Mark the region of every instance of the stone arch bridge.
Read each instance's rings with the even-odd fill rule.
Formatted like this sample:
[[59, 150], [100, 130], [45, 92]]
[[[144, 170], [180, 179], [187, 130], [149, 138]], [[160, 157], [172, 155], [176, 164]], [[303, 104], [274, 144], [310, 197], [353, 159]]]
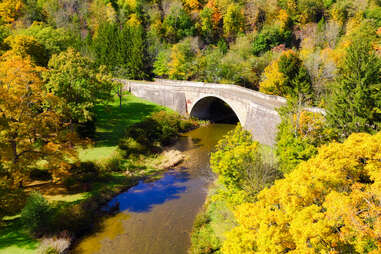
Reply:
[[178, 112], [183, 115], [189, 115], [203, 119], [215, 119], [228, 117], [229, 112], [212, 112], [211, 108], [216, 101], [221, 101], [228, 105], [234, 113], [243, 127], [252, 133], [253, 137], [261, 143], [273, 146], [275, 141], [277, 126], [280, 122], [280, 117], [275, 109], [285, 104], [287, 99], [277, 96], [268, 95], [248, 89], [234, 85], [215, 84], [198, 82], [163, 80], [157, 80], [154, 82], [119, 80], [124, 86], [124, 90], [128, 91], [136, 96], [170, 108]]

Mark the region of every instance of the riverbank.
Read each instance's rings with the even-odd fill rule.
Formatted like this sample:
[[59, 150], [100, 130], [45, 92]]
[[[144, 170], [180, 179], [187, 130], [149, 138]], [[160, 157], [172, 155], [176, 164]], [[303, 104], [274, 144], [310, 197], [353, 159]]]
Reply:
[[[122, 109], [120, 109], [118, 99], [107, 105], [97, 105], [96, 110], [97, 120], [96, 124], [95, 143], [85, 149], [78, 150], [81, 163], [92, 163], [101, 169], [95, 179], [84, 184], [80, 182], [76, 184], [67, 183], [54, 184], [50, 182], [43, 182], [29, 185], [27, 192], [39, 191], [49, 202], [53, 207], [62, 207], [68, 218], [72, 219], [72, 222], [80, 224], [93, 223], [93, 227], [78, 228], [81, 234], [69, 236], [71, 242], [82, 235], [96, 229], [99, 223], [90, 220], [97, 218], [98, 222], [105, 214], [99, 209], [113, 197], [137, 184], [141, 180], [151, 181], [158, 178], [163, 170], [176, 164], [184, 159], [181, 153], [175, 150], [167, 149], [161, 154], [138, 156], [132, 160], [127, 160], [123, 158], [118, 148], [119, 140], [123, 137], [125, 128], [139, 122], [146, 117], [163, 110], [169, 112], [173, 111], [157, 105], [140, 99], [127, 94], [123, 99]], [[7, 218], [0, 230], [0, 253], [36, 253], [40, 247], [41, 237], [37, 238], [28, 234], [27, 230], [20, 220], [20, 215], [11, 218]], [[59, 237], [49, 236], [43, 236], [43, 238], [55, 238], [59, 241]], [[169, 154], [175, 156], [170, 160], [166, 159]], [[71, 218], [79, 215], [78, 220]]]
[[[221, 250], [223, 243], [226, 239], [228, 233], [238, 225], [233, 212], [236, 206], [248, 199], [253, 199], [258, 191], [258, 186], [262, 184], [261, 188], [266, 187], [267, 183], [262, 181], [257, 181], [256, 178], [261, 179], [271, 179], [278, 176], [270, 174], [275, 169], [276, 161], [274, 151], [272, 147], [264, 145], [259, 145], [259, 149], [260, 157], [254, 157], [261, 158], [262, 163], [257, 163], [251, 162], [252, 165], [256, 165], [248, 176], [240, 175], [241, 178], [246, 177], [256, 187], [253, 189], [246, 188], [245, 193], [240, 193], [237, 189], [229, 191], [229, 187], [225, 185], [220, 174], [220, 180], [216, 180], [209, 188], [207, 198], [202, 208], [199, 212], [194, 222], [191, 235], [191, 247], [188, 254], [211, 254], [222, 253]], [[231, 147], [225, 153], [235, 149]], [[234, 159], [240, 156], [237, 152]], [[213, 159], [210, 160], [213, 168]], [[253, 195], [246, 196], [249, 192]], [[230, 139], [234, 140], [234, 137], [230, 136]], [[231, 172], [232, 168], [226, 170]], [[216, 150], [221, 149], [221, 147]]]
[[191, 237], [191, 247], [189, 250], [189, 254], [197, 254], [220, 253], [220, 249], [225, 238], [225, 234], [235, 227], [237, 225], [233, 213], [226, 200], [220, 198], [216, 198], [215, 194], [217, 193], [219, 189], [224, 188], [216, 180], [209, 189], [208, 196], [201, 211], [198, 214], [194, 222]]

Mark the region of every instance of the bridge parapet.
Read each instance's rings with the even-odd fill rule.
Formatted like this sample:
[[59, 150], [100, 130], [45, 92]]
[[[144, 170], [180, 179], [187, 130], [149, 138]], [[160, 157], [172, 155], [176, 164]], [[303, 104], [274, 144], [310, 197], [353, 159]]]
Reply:
[[[206, 98], [218, 98], [228, 104], [236, 114], [241, 123], [241, 125], [252, 133], [254, 138], [260, 142], [269, 145], [274, 145], [277, 130], [277, 126], [281, 121], [276, 109], [286, 104], [286, 99], [282, 97], [265, 94], [235, 85], [206, 83], [200, 82], [182, 81], [178, 81], [158, 79], [153, 82], [117, 79], [124, 85], [124, 90], [129, 91], [134, 95], [164, 106], [168, 107], [184, 115], [197, 115], [196, 110], [200, 110], [201, 106], [195, 107], [195, 105]], [[308, 108], [309, 111], [324, 113], [323, 110], [316, 108]]]

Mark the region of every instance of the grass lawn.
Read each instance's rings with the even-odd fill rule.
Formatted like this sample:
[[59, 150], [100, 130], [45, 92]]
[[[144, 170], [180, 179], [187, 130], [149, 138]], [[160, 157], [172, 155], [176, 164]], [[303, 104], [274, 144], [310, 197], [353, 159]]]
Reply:
[[[130, 95], [124, 95], [122, 103], [122, 110], [119, 106], [119, 98], [115, 97], [114, 101], [108, 104], [96, 106], [96, 117], [97, 115], [96, 128], [95, 143], [86, 149], [79, 149], [79, 155], [81, 161], [95, 161], [111, 157], [117, 150], [119, 140], [123, 135], [125, 128], [140, 121], [151, 114], [162, 110], [171, 111], [170, 109], [149, 102]], [[10, 218], [0, 230], [0, 254], [23, 254], [36, 253], [39, 245], [38, 241], [29, 236], [18, 218]], [[78, 202], [92, 196], [95, 192], [100, 192], [106, 188], [111, 189], [125, 186], [132, 183], [134, 179], [127, 178], [122, 174], [114, 173], [102, 182], [94, 183], [91, 193], [87, 192], [70, 194], [62, 193], [55, 193], [49, 194], [50, 192], [44, 195], [49, 201], [58, 201], [72, 203]], [[149, 175], [149, 168], [144, 173]]]
[[21, 224], [19, 220], [15, 220], [7, 223], [6, 227], [0, 229], [0, 254], [23, 254], [36, 253], [36, 249], [40, 246], [38, 241], [30, 237], [26, 231]]
[[96, 114], [97, 118], [96, 127], [95, 145], [86, 149], [81, 149], [79, 153], [80, 159], [83, 161], [94, 161], [111, 157], [116, 152], [119, 140], [123, 135], [125, 128], [140, 121], [144, 118], [151, 115], [153, 113], [163, 110], [173, 112], [169, 109], [164, 107], [144, 100], [131, 95], [124, 95], [122, 103], [122, 110], [120, 110], [119, 103], [119, 98], [115, 97], [115, 100], [109, 104], [96, 106]]

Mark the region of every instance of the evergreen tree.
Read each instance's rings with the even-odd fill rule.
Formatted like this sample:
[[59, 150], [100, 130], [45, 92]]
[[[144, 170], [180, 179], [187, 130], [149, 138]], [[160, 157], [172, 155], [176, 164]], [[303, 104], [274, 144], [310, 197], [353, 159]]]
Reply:
[[371, 44], [370, 40], [362, 38], [356, 38], [347, 49], [346, 56], [342, 64], [339, 68], [337, 80], [333, 88], [333, 92], [330, 100], [330, 104], [327, 110], [327, 119], [329, 124], [336, 132], [342, 134], [341, 138], [347, 137], [354, 132], [366, 132], [373, 133], [381, 129], [381, 77], [380, 73], [381, 65], [381, 59], [376, 56]]
[[132, 79], [143, 79], [147, 76], [146, 73], [145, 58], [146, 54], [145, 47], [144, 32], [143, 28], [140, 24], [119, 26], [119, 24], [108, 23], [104, 23], [100, 25], [97, 36], [93, 39], [93, 47], [96, 54], [96, 62], [100, 65], [105, 65], [109, 67], [116, 76], [120, 76]]

